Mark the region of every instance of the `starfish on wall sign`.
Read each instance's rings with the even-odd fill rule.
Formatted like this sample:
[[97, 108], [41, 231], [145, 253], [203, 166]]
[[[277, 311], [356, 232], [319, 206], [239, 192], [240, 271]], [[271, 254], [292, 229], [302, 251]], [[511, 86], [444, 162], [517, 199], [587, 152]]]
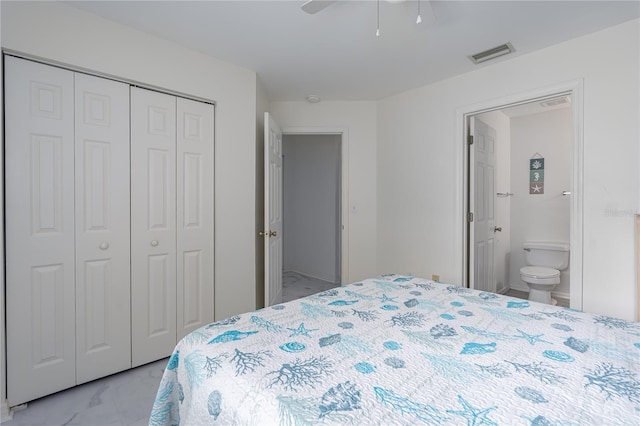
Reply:
[[529, 194], [539, 195], [540, 194], [544, 194], [544, 183], [540, 182], [531, 182], [529, 188]]

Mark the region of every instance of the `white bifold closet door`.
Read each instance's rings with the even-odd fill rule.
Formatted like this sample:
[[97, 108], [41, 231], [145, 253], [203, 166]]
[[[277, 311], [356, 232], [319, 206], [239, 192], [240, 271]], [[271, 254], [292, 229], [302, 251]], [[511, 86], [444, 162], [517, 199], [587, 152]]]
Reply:
[[176, 194], [175, 173], [176, 151], [176, 97], [152, 91], [131, 87], [131, 194], [132, 222], [131, 236], [132, 290], [132, 366], [138, 366], [168, 355], [176, 342]]
[[170, 355], [178, 339], [195, 329], [213, 321], [213, 129], [213, 106], [206, 104], [140, 88], [131, 88], [132, 235], [131, 246], [132, 272], [132, 366], [141, 365]]
[[77, 74], [70, 71], [7, 56], [5, 60], [5, 107], [6, 236], [7, 372], [9, 405], [14, 406], [95, 378], [130, 368], [129, 295], [129, 228], [128, 149], [128, 85]]
[[75, 73], [75, 154], [76, 282], [76, 366], [78, 384], [131, 368], [130, 295], [130, 205], [129, 172], [129, 85], [101, 78]]
[[200, 327], [214, 321], [214, 192], [213, 188], [214, 176], [214, 109], [213, 105], [177, 97], [177, 186], [178, 190], [177, 215], [177, 340]]
[[11, 84], [5, 84], [5, 172], [6, 198], [5, 211], [6, 229], [7, 376], [9, 405], [13, 406], [75, 385], [75, 279], [74, 198], [74, 73], [55, 68], [42, 66], [10, 57], [5, 57], [5, 78]]

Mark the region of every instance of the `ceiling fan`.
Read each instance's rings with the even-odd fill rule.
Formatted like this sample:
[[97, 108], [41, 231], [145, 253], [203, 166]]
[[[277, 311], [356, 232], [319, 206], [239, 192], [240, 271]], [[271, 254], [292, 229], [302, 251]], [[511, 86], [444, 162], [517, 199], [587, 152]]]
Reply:
[[[340, 0], [308, 0], [300, 7], [303, 11], [309, 14], [315, 14], [321, 11]], [[417, 0], [417, 11], [418, 11], [416, 24], [422, 23], [422, 13], [426, 16], [428, 21], [435, 22], [435, 15], [430, 0]], [[407, 0], [385, 0], [386, 2], [393, 3], [403, 3]]]
[[309, 14], [314, 14], [319, 12], [337, 1], [338, 0], [309, 0], [300, 7], [303, 11]]

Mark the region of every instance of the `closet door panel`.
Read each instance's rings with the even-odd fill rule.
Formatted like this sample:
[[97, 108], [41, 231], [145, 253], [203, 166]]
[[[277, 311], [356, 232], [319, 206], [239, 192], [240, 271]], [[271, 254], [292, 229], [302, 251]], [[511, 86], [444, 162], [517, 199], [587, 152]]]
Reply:
[[74, 226], [74, 85], [72, 72], [8, 56], [5, 60], [5, 172], [6, 198], [5, 211], [6, 228], [7, 377], [9, 406], [17, 405], [75, 385], [75, 309]]
[[76, 74], [75, 78], [76, 244], [76, 311], [77, 315], [76, 342], [77, 384], [82, 383], [120, 371], [131, 367], [130, 296], [130, 229], [129, 154], [129, 85], [82, 74]]
[[137, 88], [131, 88], [131, 243], [132, 280], [131, 284], [132, 310], [132, 363], [135, 367], [170, 355], [176, 343], [176, 193], [175, 188], [176, 132], [176, 97]]
[[178, 340], [197, 328], [214, 321], [214, 229], [213, 225], [214, 191], [214, 106], [200, 102], [177, 98], [177, 185], [178, 191], [177, 204], [177, 326]]

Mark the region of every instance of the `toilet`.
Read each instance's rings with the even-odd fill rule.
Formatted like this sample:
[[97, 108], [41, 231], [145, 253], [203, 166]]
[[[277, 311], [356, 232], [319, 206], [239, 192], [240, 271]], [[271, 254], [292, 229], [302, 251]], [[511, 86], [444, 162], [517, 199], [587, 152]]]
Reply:
[[527, 266], [522, 267], [520, 270], [521, 279], [527, 284], [530, 290], [528, 300], [554, 305], [558, 302], [551, 298], [551, 292], [560, 282], [560, 271], [567, 269], [569, 262], [569, 245], [564, 243], [542, 242], [526, 242], [522, 245], [525, 252], [525, 262]]

